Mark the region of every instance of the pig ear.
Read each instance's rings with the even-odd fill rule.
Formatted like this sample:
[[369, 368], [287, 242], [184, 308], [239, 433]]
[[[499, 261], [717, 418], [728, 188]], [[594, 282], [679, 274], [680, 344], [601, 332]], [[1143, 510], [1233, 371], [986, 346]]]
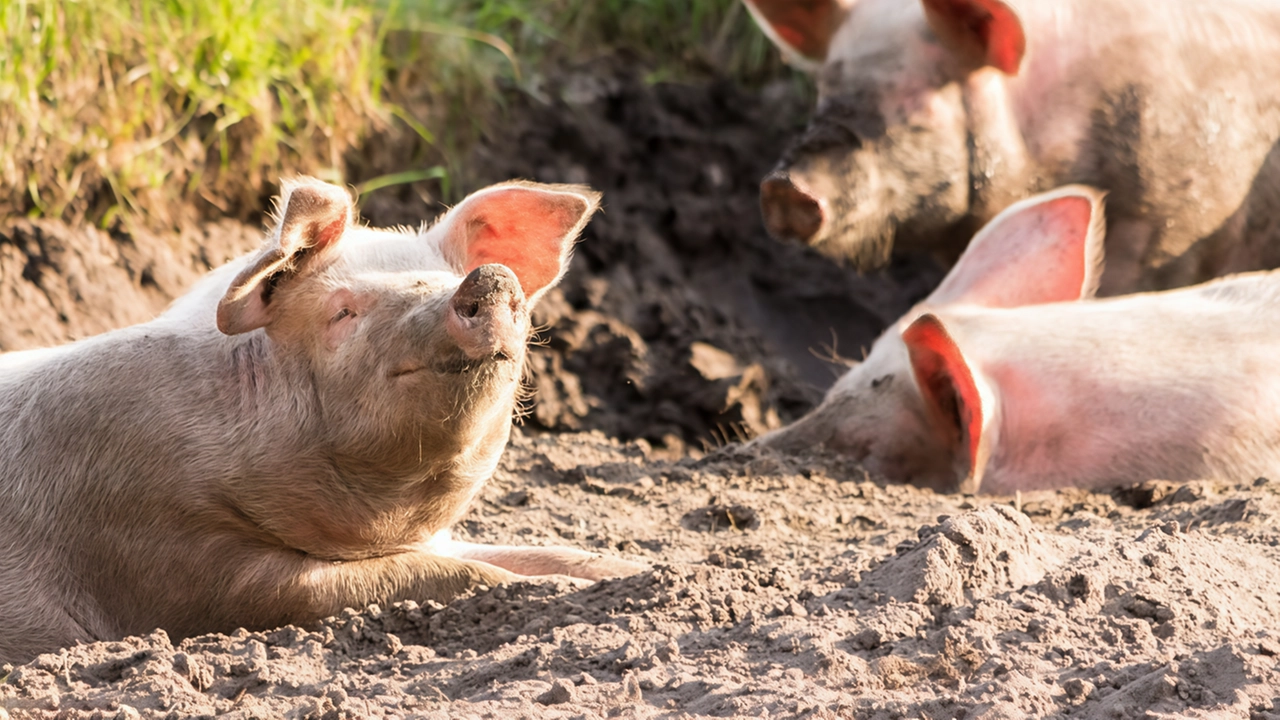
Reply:
[[516, 275], [527, 298], [532, 302], [558, 281], [567, 266], [572, 244], [599, 205], [600, 194], [584, 186], [513, 183], [491, 187], [472, 194], [450, 212], [443, 221], [445, 232], [442, 247], [446, 259], [464, 276], [481, 265], [495, 263], [505, 265]]
[[285, 183], [280, 200], [280, 219], [266, 246], [233, 281], [218, 306], [216, 319], [218, 330], [229, 335], [244, 333], [267, 325], [272, 319], [271, 307], [272, 295], [278, 286], [295, 278], [304, 267], [312, 266], [318, 258], [332, 250], [350, 223], [352, 208], [351, 196], [342, 188], [309, 178]]
[[787, 59], [804, 69], [813, 70], [825, 60], [829, 47], [830, 41], [852, 5], [854, 0], [742, 0], [758, 25], [773, 42], [787, 55]]
[[929, 305], [970, 304], [992, 307], [1009, 307], [1075, 300], [1090, 297], [1095, 293], [1102, 270], [1104, 227], [1103, 193], [1087, 186], [1068, 186], [1022, 201], [1006, 209], [979, 231], [950, 272], [926, 301]]
[[989, 66], [994, 67], [1009, 75], [1017, 75], [1025, 50], [1025, 35], [1021, 21], [1013, 9], [1000, 0], [922, 0], [928, 22], [941, 42], [963, 60], [975, 67]]
[[943, 435], [944, 442], [954, 448], [959, 491], [973, 493], [979, 489], [989, 453], [988, 429], [992, 404], [984, 399], [980, 386], [981, 381], [940, 320], [933, 314], [923, 314], [901, 333], [917, 383], [929, 413]]

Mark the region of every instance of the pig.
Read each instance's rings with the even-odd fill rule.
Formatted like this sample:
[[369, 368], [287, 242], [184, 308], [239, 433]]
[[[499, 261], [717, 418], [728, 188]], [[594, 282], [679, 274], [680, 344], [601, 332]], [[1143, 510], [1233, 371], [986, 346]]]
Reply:
[[883, 334], [865, 358], [839, 379], [816, 409], [793, 424], [753, 440], [753, 446], [791, 453], [821, 444], [859, 460], [872, 474], [942, 491], [1000, 494], [1067, 487], [1098, 489], [1150, 479], [1252, 478], [1280, 472], [1280, 338], [1280, 271], [1245, 273], [1187, 288], [1091, 300], [1102, 274], [1104, 227], [1101, 192], [1084, 186], [1069, 186], [1013, 204], [979, 232], [937, 289]]
[[377, 230], [354, 223], [352, 197], [340, 187], [304, 178], [284, 184], [277, 219], [261, 250], [214, 270], [154, 321], [58, 347], [0, 354], [0, 660], [17, 663], [59, 646], [164, 629], [174, 636], [312, 622], [351, 607], [410, 599], [444, 601], [470, 589], [533, 575], [556, 575], [588, 581], [638, 572], [644, 565], [571, 548], [486, 546], [453, 540], [449, 532], [494, 471], [509, 437], [530, 327], [530, 308], [562, 277], [573, 243], [600, 201], [588, 187], [511, 182], [473, 193], [433, 225], [418, 232]]
[[1083, 183], [1108, 191], [1107, 268], [1100, 282], [1101, 295], [1179, 287], [1238, 271], [1280, 266], [1280, 87], [1273, 80], [1280, 63], [1280, 2], [1264, 0], [789, 0], [744, 0], [761, 27], [796, 63], [817, 73], [817, 108], [807, 130], [786, 149], [777, 167], [760, 184], [760, 203], [765, 226], [778, 239], [802, 242], [865, 271], [885, 265], [895, 249], [952, 263], [976, 229], [1013, 201], [1066, 184]]

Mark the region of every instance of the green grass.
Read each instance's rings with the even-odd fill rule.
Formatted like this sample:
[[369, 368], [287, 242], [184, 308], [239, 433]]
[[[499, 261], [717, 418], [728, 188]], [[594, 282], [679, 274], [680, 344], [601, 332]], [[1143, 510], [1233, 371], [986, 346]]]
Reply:
[[344, 158], [373, 132], [410, 132], [435, 153], [431, 166], [386, 169], [387, 175], [366, 180], [359, 189], [368, 192], [399, 183], [432, 179], [447, 184], [467, 145], [496, 116], [503, 84], [533, 89], [555, 63], [582, 62], [625, 46], [639, 54], [655, 79], [674, 79], [715, 70], [750, 82], [777, 68], [774, 55], [735, 0], [0, 0], [0, 211], [107, 224], [119, 219], [166, 226], [180, 221], [189, 207], [246, 217], [258, 211], [280, 175], [302, 171], [335, 181], [344, 181]]

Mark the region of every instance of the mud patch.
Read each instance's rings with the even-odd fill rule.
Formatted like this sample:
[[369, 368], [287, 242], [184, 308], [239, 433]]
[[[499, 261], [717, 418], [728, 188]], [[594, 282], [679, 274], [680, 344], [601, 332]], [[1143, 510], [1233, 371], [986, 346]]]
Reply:
[[61, 222], [16, 220], [0, 225], [0, 311], [6, 320], [0, 324], [0, 351], [45, 347], [150, 320], [206, 272], [261, 244], [262, 231], [231, 220], [192, 227], [178, 234], [158, 235], [146, 232], [104, 231], [88, 226], [74, 229]]
[[753, 509], [743, 506], [734, 506], [712, 505], [696, 509], [685, 514], [681, 521], [681, 525], [687, 529], [706, 532], [713, 532], [729, 530], [746, 531], [759, 527], [759, 519], [757, 514]]

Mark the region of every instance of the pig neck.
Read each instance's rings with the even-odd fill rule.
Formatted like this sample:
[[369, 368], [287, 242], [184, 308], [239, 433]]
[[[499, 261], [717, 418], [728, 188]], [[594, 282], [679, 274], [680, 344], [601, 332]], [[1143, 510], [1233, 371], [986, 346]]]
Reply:
[[390, 433], [357, 447], [337, 447], [312, 388], [315, 382], [309, 364], [291, 360], [288, 354], [272, 352], [269, 339], [260, 334], [230, 346], [227, 365], [239, 390], [239, 404], [257, 407], [255, 423], [243, 424], [231, 442], [241, 448], [251, 447], [243, 470], [227, 478], [238, 511], [281, 544], [323, 559], [349, 559], [378, 556], [405, 550], [459, 520], [496, 467], [509, 436], [515, 385], [496, 394], [464, 418], [454, 418], [437, 431]]

